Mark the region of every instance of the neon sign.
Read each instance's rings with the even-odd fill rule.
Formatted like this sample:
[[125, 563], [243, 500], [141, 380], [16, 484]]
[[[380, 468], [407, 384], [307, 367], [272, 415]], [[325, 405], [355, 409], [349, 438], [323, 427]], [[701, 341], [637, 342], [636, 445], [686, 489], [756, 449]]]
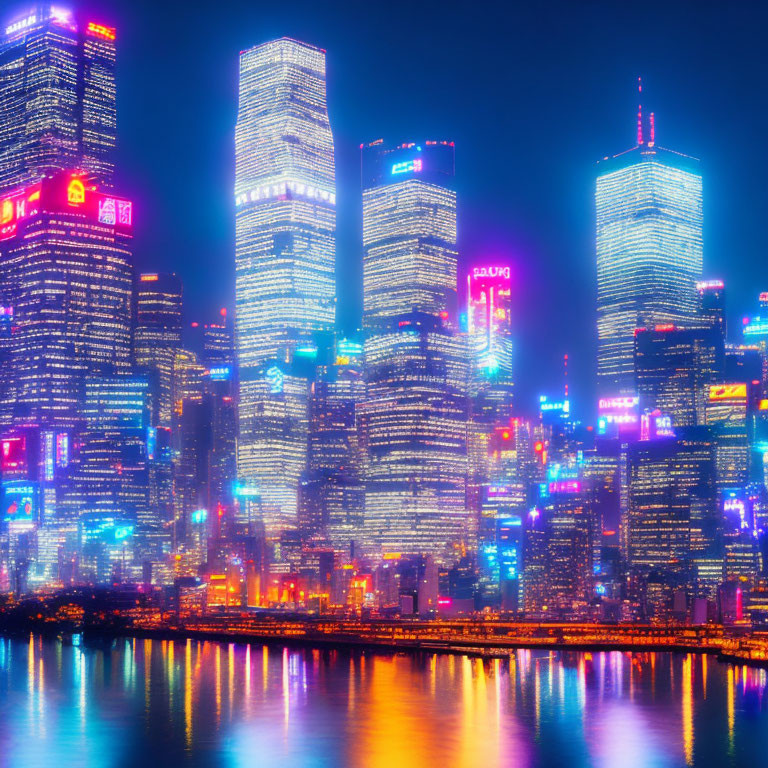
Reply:
[[622, 396], [624, 397], [600, 398], [598, 404], [598, 409], [602, 411], [607, 410], [621, 410], [630, 409], [639, 406], [639, 396]]
[[656, 437], [674, 437], [675, 435], [673, 430], [671, 416], [656, 416], [655, 426]]
[[132, 203], [129, 201], [117, 199], [118, 217], [118, 224], [126, 226], [132, 226]]
[[276, 366], [272, 366], [266, 370], [265, 377], [270, 387], [270, 393], [274, 394], [283, 393], [284, 373]]
[[710, 385], [709, 394], [709, 401], [735, 400], [746, 400], [747, 396], [747, 387], [745, 383], [738, 384], [716, 385]]
[[486, 267], [473, 267], [473, 278], [475, 279], [491, 277], [498, 277], [506, 279], [510, 279], [510, 267], [490, 266]]
[[49, 482], [54, 480], [55, 460], [55, 436], [53, 432], [43, 432], [44, 450], [44, 480]]
[[4, 483], [5, 501], [4, 519], [7, 521], [24, 521], [31, 522], [35, 516], [36, 506], [35, 502], [36, 490], [35, 486], [28, 484]]
[[105, 224], [112, 225], [116, 224], [116, 201], [112, 198], [104, 198], [98, 202], [98, 221]]
[[67, 202], [76, 206], [85, 202], [85, 187], [82, 181], [78, 178], [72, 178], [67, 187]]
[[261, 495], [257, 486], [250, 486], [244, 483], [235, 483], [233, 491], [235, 496], [242, 498], [257, 498]]
[[569, 400], [567, 399], [560, 401], [547, 401], [546, 396], [542, 395], [540, 398], [540, 411], [545, 412], [549, 412], [558, 411], [565, 415], [569, 414], [570, 407]]
[[211, 380], [220, 381], [228, 380], [230, 377], [231, 371], [229, 366], [220, 366], [216, 367], [209, 368], [208, 375]]
[[58, 467], [66, 468], [69, 463], [69, 436], [65, 433], [59, 433], [56, 437], [56, 463]]
[[412, 160], [404, 161], [393, 164], [390, 174], [395, 175], [412, 172], [421, 172], [423, 168], [423, 162], [421, 158], [416, 158]]
[[550, 482], [548, 488], [549, 493], [578, 493], [581, 489], [581, 483], [576, 480], [564, 480], [558, 481]]
[[5, 34], [10, 35], [22, 30], [26, 29], [36, 24], [37, 20], [36, 15], [31, 15], [11, 24], [5, 28]]
[[704, 281], [700, 281], [696, 283], [697, 290], [701, 292], [707, 290], [718, 290], [724, 288], [724, 282], [721, 280], [708, 280]]
[[111, 41], [114, 41], [116, 37], [116, 29], [91, 22], [88, 25], [86, 30], [87, 34]]

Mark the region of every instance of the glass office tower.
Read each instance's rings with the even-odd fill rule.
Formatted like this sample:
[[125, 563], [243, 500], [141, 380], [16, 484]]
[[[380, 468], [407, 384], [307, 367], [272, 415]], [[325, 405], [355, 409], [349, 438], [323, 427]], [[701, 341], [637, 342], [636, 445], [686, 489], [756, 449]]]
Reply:
[[0, 304], [12, 312], [13, 333], [0, 341], [3, 362], [0, 372], [0, 423], [3, 427], [36, 424], [42, 427], [76, 427], [81, 419], [85, 379], [92, 374], [126, 371], [130, 365], [132, 269], [129, 247], [132, 234], [133, 202], [106, 193], [74, 174], [62, 173], [0, 197], [0, 213], [4, 222], [0, 230]]
[[364, 278], [363, 321], [367, 329], [382, 324], [403, 313], [422, 312], [455, 322], [457, 281], [456, 193], [454, 189], [454, 142], [441, 141], [409, 142], [391, 148], [379, 140], [362, 147]]
[[114, 166], [112, 156], [116, 140], [115, 29], [96, 22], [76, 18], [72, 11], [45, 3], [41, 3], [7, 22], [0, 41], [0, 189], [7, 189], [36, 181], [46, 174], [64, 169], [77, 169], [99, 184], [111, 184]]
[[301, 42], [284, 38], [251, 48], [240, 55], [239, 106], [235, 137], [236, 155], [236, 328], [238, 357], [241, 369], [256, 367], [271, 359], [289, 357], [297, 345], [310, 339], [316, 331], [332, 331], [335, 320], [335, 180], [333, 139], [326, 111], [325, 51]]
[[[278, 366], [290, 365], [296, 350], [312, 343], [318, 334], [332, 331], [335, 321], [335, 185], [334, 150], [326, 103], [325, 51], [286, 37], [243, 51], [240, 57], [239, 109], [235, 134], [236, 164], [235, 198], [236, 212], [236, 351], [240, 383], [239, 410], [238, 477], [254, 494], [242, 498], [241, 520], [264, 519], [271, 535], [296, 525], [299, 478], [306, 465], [308, 381], [292, 377], [289, 371]], [[281, 383], [278, 388], [273, 379], [279, 375]]]
[[656, 146], [652, 114], [650, 126], [644, 126], [641, 116], [638, 126], [637, 146], [619, 155], [601, 160], [596, 184], [598, 315], [598, 384], [601, 395], [630, 394], [634, 388], [633, 357], [633, 337], [635, 328], [669, 324], [682, 326], [691, 325], [697, 316], [698, 298], [696, 287], [702, 272], [702, 179], [696, 159]]
[[365, 364], [366, 392], [359, 416], [360, 439], [364, 454], [365, 501], [363, 547], [375, 557], [388, 553], [431, 554], [439, 561], [448, 562], [457, 559], [457, 548], [467, 537], [469, 520], [466, 511], [467, 431], [467, 350], [465, 338], [454, 336], [438, 319], [422, 313], [414, 313], [393, 321], [389, 329], [371, 336], [365, 342]]
[[176, 355], [181, 348], [182, 318], [182, 284], [180, 278], [172, 273], [144, 273], [139, 275], [134, 289], [135, 319], [133, 339], [134, 360], [137, 366], [144, 368], [151, 372], [154, 395], [153, 411], [153, 426], [171, 427], [172, 422], [172, 382], [173, 366]]

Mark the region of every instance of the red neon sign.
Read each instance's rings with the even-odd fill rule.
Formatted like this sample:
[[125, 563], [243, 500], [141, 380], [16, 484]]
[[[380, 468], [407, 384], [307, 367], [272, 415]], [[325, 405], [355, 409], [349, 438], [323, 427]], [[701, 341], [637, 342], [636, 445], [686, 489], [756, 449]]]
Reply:
[[89, 35], [112, 41], [114, 41], [116, 37], [116, 28], [109, 27], [92, 22], [90, 22], [87, 27], [86, 31]]

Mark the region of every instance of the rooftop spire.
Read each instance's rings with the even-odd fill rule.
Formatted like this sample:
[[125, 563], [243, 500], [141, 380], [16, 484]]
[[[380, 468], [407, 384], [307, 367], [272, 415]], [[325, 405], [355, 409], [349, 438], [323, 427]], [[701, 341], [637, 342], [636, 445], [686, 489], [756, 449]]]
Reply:
[[639, 146], [643, 144], [643, 131], [642, 108], [642, 81], [641, 77], [638, 77], [638, 102], [639, 100], [637, 119], [637, 145]]

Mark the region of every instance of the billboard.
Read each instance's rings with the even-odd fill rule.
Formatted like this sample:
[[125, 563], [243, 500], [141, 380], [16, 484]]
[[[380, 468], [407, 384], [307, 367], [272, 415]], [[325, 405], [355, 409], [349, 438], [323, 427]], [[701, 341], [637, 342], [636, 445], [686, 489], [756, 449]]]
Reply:
[[32, 522], [36, 520], [38, 509], [38, 485], [27, 481], [9, 481], [3, 483], [3, 520], [7, 522]]
[[129, 200], [99, 191], [97, 187], [78, 175], [68, 172], [63, 172], [26, 187], [9, 191], [0, 201], [0, 241], [14, 237], [17, 233], [19, 223], [37, 215], [42, 211], [53, 213], [60, 212], [78, 212], [94, 222], [113, 228], [117, 231], [130, 232], [133, 224], [133, 203]]
[[728, 384], [710, 385], [709, 392], [709, 402], [722, 401], [746, 401], [747, 397], [747, 387], [746, 383], [736, 383], [734, 384]]
[[26, 438], [23, 436], [4, 437], [0, 442], [0, 468], [4, 477], [5, 475], [26, 471], [27, 457]]

